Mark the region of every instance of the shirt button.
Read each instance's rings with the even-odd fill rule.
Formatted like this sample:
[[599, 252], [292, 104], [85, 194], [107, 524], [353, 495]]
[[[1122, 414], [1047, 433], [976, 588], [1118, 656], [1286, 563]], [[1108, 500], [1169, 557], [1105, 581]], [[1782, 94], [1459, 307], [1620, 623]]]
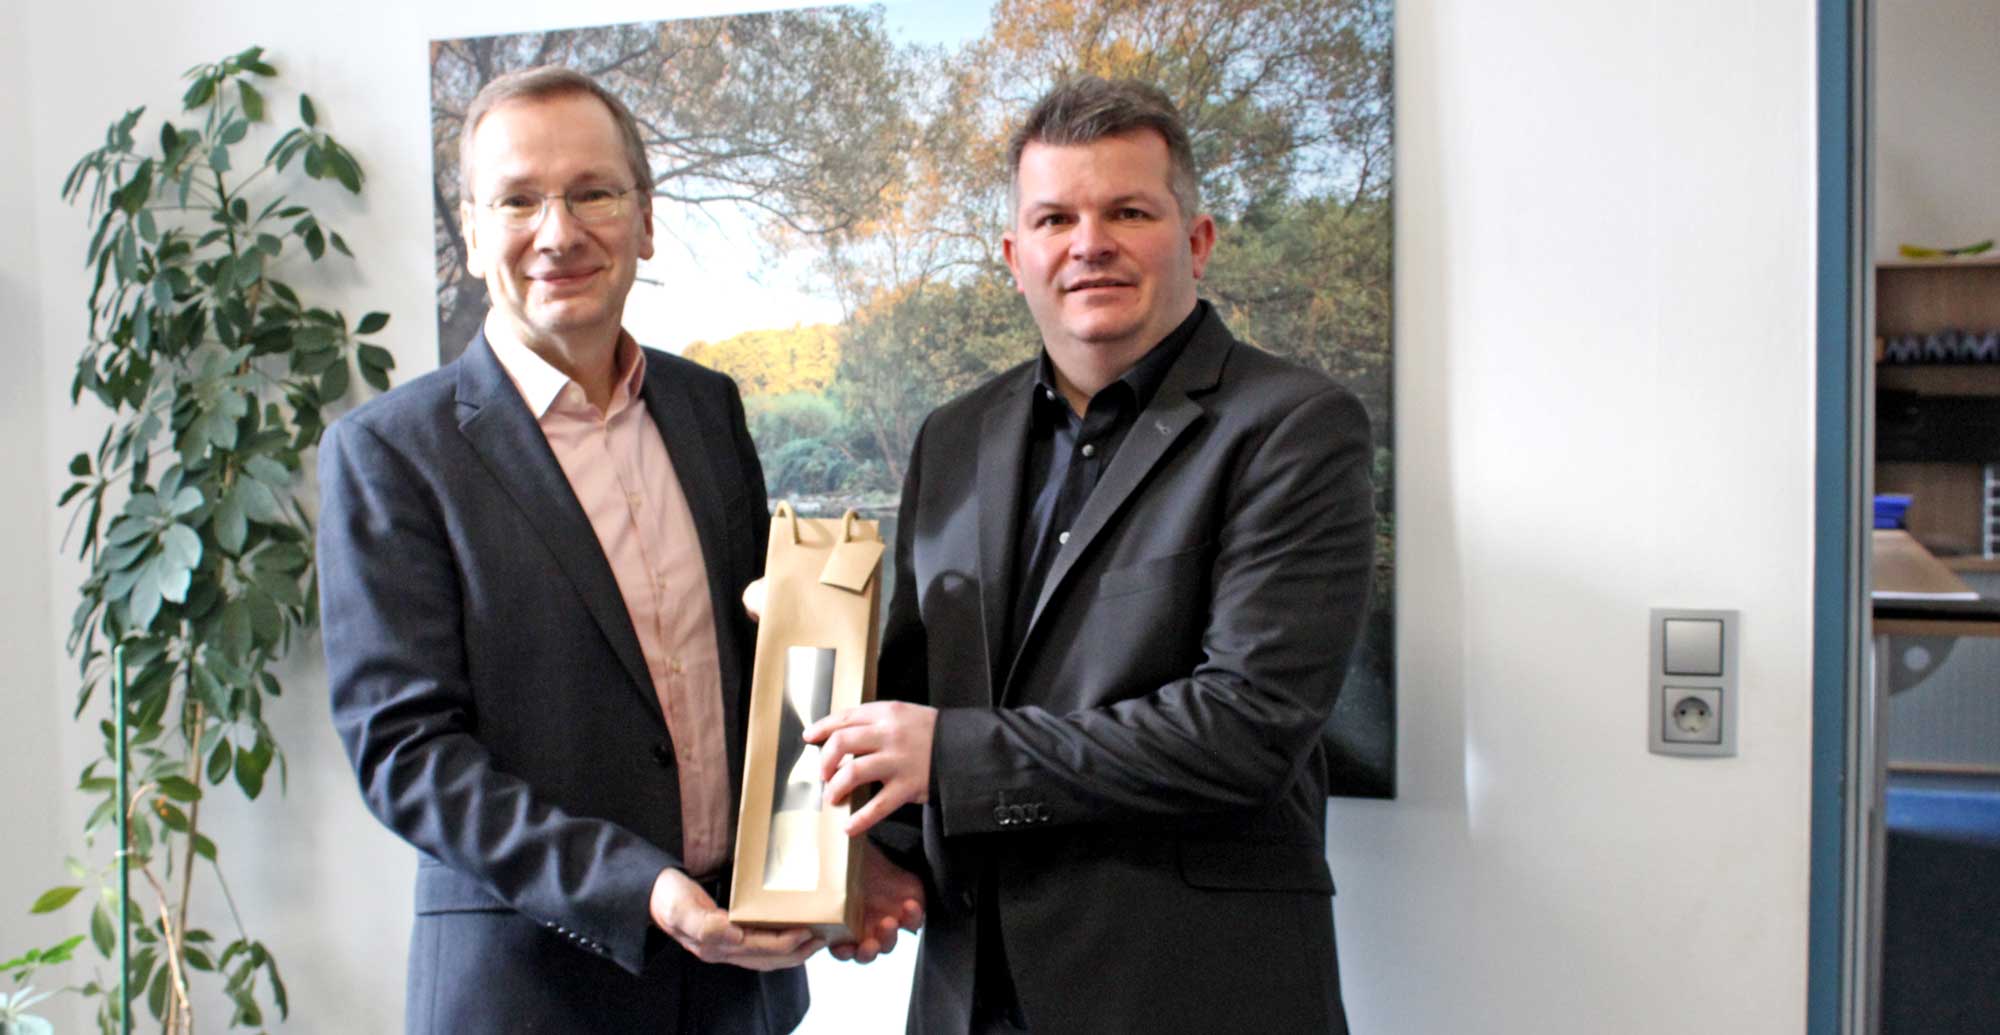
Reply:
[[1070, 538], [1070, 534], [1067, 530], [1059, 532], [1057, 537], [1059, 544], [1066, 545]]
[[663, 741], [654, 744], [651, 750], [652, 755], [657, 764], [664, 768], [672, 768], [675, 763], [674, 753], [670, 743]]
[[628, 501], [630, 505], [636, 508], [642, 506], [644, 499], [642, 495], [635, 493], [628, 495]]
[[1086, 458], [1093, 458], [1096, 454], [1096, 446], [1093, 444], [1086, 444], [1081, 447], [1081, 455]]
[[1056, 398], [1056, 392], [1052, 389], [1045, 388], [1044, 390], [1046, 398], [1050, 401], [1054, 401]]

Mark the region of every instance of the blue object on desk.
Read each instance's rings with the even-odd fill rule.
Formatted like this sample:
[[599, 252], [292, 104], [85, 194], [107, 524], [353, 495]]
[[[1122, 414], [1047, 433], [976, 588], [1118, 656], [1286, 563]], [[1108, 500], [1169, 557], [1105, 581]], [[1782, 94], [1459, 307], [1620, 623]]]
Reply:
[[1874, 513], [1873, 528], [1878, 529], [1892, 529], [1904, 527], [1904, 518], [1912, 499], [1910, 494], [1876, 494], [1873, 501]]

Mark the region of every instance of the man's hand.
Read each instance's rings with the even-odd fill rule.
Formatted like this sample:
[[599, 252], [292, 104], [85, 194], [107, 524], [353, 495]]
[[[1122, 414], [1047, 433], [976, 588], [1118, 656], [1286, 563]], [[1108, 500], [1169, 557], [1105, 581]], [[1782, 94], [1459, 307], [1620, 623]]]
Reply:
[[858, 706], [816, 722], [804, 732], [805, 741], [823, 746], [822, 773], [827, 803], [840, 805], [862, 786], [876, 782], [882, 785], [869, 801], [849, 818], [844, 831], [851, 837], [862, 833], [906, 803], [927, 801], [932, 743], [937, 709], [903, 702], [879, 701]]
[[748, 929], [731, 923], [725, 910], [718, 907], [710, 896], [683, 872], [672, 868], [661, 871], [651, 893], [650, 911], [653, 922], [698, 959], [711, 963], [727, 964], [759, 971], [778, 970], [798, 965], [824, 945], [808, 928]]
[[766, 580], [760, 577], [747, 585], [742, 595], [742, 603], [752, 621], [760, 621], [766, 600], [767, 590]]
[[862, 927], [858, 942], [831, 945], [828, 952], [837, 959], [866, 963], [893, 950], [900, 930], [915, 932], [923, 925], [925, 893], [922, 883], [917, 877], [892, 863], [872, 843], [864, 841], [861, 884], [863, 901]]

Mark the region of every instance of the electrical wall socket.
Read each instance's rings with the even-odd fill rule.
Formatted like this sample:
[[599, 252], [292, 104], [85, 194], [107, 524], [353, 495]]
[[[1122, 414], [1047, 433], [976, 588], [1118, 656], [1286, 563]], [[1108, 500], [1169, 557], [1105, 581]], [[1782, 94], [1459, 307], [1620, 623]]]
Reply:
[[1740, 614], [1732, 610], [1661, 609], [1651, 611], [1651, 652], [1647, 704], [1649, 749], [1656, 754], [1702, 757], [1732, 756], [1737, 753], [1737, 718], [1740, 700], [1739, 666]]
[[1722, 740], [1722, 722], [1721, 691], [1716, 689], [1669, 686], [1664, 688], [1662, 701], [1663, 725], [1661, 736], [1664, 741], [1674, 743], [1720, 744]]

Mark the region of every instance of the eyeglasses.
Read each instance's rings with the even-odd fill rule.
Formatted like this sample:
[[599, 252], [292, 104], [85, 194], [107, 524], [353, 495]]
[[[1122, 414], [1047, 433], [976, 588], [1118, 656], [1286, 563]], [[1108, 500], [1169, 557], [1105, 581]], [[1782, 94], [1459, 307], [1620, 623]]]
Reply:
[[604, 224], [621, 218], [628, 212], [629, 198], [637, 192], [637, 188], [612, 189], [599, 187], [586, 187], [559, 194], [545, 194], [529, 191], [514, 191], [489, 202], [484, 206], [495, 214], [505, 229], [515, 232], [525, 232], [537, 228], [547, 212], [551, 202], [560, 199], [574, 219], [583, 224]]

